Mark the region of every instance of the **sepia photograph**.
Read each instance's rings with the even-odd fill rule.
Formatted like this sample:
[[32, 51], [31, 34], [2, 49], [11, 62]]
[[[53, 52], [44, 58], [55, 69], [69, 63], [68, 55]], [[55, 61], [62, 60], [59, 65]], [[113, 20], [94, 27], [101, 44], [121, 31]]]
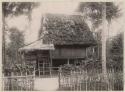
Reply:
[[124, 43], [124, 33], [125, 7], [125, 2], [100, 2], [66, 1], [47, 1], [35, 2], [1, 2], [2, 4], [2, 61], [2, 91], [123, 91], [124, 89], [124, 65], [123, 61]]

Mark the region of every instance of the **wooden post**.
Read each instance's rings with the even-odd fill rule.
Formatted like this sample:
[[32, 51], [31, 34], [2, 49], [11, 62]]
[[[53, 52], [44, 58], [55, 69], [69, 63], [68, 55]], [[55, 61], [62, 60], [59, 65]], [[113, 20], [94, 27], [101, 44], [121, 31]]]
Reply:
[[22, 52], [22, 59], [23, 65], [25, 65], [25, 61], [24, 52]]
[[69, 66], [69, 59], [67, 59], [67, 63]]
[[20, 61], [22, 67], [23, 65], [22, 54], [20, 50]]
[[33, 72], [34, 78], [35, 76], [35, 66]]
[[101, 55], [100, 50], [100, 44], [98, 42], [98, 52], [97, 50], [98, 55], [98, 59], [100, 59], [100, 53]]
[[33, 79], [32, 86], [33, 84], [32, 88], [32, 92], [34, 90], [35, 84], [34, 86], [35, 78], [35, 66], [34, 68], [33, 75]]
[[52, 74], [52, 62], [51, 51], [49, 51], [50, 55], [50, 77]]
[[88, 49], [87, 47], [85, 51], [86, 57], [87, 58], [88, 57], [87, 54], [87, 49]]
[[93, 54], [95, 53], [95, 49], [94, 51], [95, 47], [94, 45], [92, 49]]
[[19, 58], [21, 58], [19, 60], [21, 61], [19, 61], [22, 65], [22, 62], [21, 51], [19, 54]]
[[26, 71], [26, 78], [27, 76], [27, 69]]
[[40, 71], [39, 60], [38, 61], [38, 68], [39, 78], [40, 76]]
[[87, 70], [85, 70], [85, 75], [86, 73], [85, 78], [85, 83], [86, 87], [85, 85], [86, 89], [85, 87], [86, 91], [88, 91], [87, 86]]
[[59, 89], [61, 86], [61, 77], [60, 79], [61, 75], [61, 71], [62, 73], [61, 67], [59, 67], [59, 81], [58, 79], [59, 85]]
[[13, 70], [11, 73], [11, 76], [9, 76], [9, 81], [10, 79], [9, 85], [9, 89], [10, 91], [14, 89], [13, 88], [12, 80], [14, 76]]
[[18, 54], [18, 63], [20, 63], [20, 52], [16, 53]]
[[45, 75], [45, 69], [44, 71], [45, 68], [45, 64], [44, 66], [45, 62], [43, 62], [43, 75]]

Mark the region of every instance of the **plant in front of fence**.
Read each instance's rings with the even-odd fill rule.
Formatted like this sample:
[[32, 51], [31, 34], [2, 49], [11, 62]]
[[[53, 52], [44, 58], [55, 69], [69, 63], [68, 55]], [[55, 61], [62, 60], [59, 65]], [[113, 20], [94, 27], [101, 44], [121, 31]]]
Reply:
[[60, 80], [61, 80], [60, 83], [62, 89], [65, 90], [78, 90], [83, 91], [81, 90], [86, 91], [94, 91], [92, 90], [96, 91], [101, 90], [99, 91], [106, 90], [104, 91], [111, 90], [123, 90], [123, 72], [119, 70], [113, 68], [109, 69], [108, 67], [108, 77], [109, 83], [108, 85], [106, 81], [104, 81], [104, 77], [101, 69], [95, 68], [90, 69], [86, 69], [80, 66], [66, 65], [61, 67], [62, 71], [59, 73], [61, 73]]
[[34, 73], [34, 68], [33, 67], [18, 65], [14, 65], [16, 66], [12, 67], [12, 69], [8, 69], [8, 70], [10, 74], [11, 75], [7, 76], [5, 75], [3, 78], [3, 90], [8, 90], [10, 91], [21, 90], [19, 91], [24, 90], [31, 90], [29, 91], [33, 90], [34, 86], [34, 76], [35, 78]]

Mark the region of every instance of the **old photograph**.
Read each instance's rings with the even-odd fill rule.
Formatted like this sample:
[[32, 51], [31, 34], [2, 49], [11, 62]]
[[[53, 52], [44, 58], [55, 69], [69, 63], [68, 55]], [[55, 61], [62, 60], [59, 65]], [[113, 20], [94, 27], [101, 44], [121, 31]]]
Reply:
[[125, 20], [124, 12], [125, 14], [124, 2], [99, 2], [67, 1], [63, 2], [63, 1], [44, 1], [39, 2], [2, 2], [2, 51], [2, 90], [5, 91], [123, 91], [124, 87], [123, 70], [124, 69], [123, 56], [124, 46], [123, 48], [124, 40], [124, 18]]

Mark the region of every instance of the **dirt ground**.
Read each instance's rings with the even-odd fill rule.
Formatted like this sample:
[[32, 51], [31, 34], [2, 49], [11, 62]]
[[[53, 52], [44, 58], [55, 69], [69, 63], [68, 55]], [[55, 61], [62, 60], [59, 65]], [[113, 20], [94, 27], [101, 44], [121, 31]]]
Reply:
[[58, 90], [59, 86], [58, 79], [58, 77], [53, 77], [55, 78], [35, 78], [34, 90], [43, 91], [54, 91]]

